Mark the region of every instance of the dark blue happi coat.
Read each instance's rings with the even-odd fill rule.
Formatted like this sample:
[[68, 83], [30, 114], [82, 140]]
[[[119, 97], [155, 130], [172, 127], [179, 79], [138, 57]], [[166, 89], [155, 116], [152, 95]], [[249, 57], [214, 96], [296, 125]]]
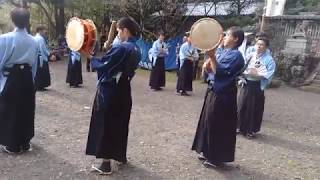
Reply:
[[216, 53], [217, 61], [217, 66], [215, 74], [211, 76], [210, 80], [213, 81], [213, 91], [217, 93], [220, 93], [230, 88], [230, 86], [233, 86], [236, 80], [236, 78], [240, 73], [244, 65], [244, 61], [243, 57], [240, 52], [236, 49], [228, 49], [218, 48]]
[[119, 78], [124, 74], [128, 76], [129, 82], [133, 78], [136, 69], [141, 58], [141, 53], [139, 47], [135, 43], [136, 40], [133, 38], [127, 41], [122, 43], [115, 46], [111, 49], [101, 58], [92, 58], [91, 63], [92, 69], [97, 71], [98, 77], [98, 87], [100, 91], [101, 99], [104, 104], [108, 102], [107, 96], [109, 93], [113, 93], [114, 87], [118, 82]]

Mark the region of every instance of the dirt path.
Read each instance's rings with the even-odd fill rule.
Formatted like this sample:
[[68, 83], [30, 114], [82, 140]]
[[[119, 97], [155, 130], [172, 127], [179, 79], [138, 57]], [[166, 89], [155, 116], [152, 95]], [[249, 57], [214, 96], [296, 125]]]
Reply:
[[215, 179], [220, 180], [229, 179], [320, 179], [320, 95], [301, 91], [286, 87], [266, 91], [266, 104], [264, 120], [261, 134], [256, 139], [251, 140], [238, 136], [237, 140], [236, 161], [228, 165], [227, 169], [217, 170], [204, 168], [198, 160], [196, 154], [190, 150], [203, 100], [205, 85], [195, 82], [195, 90], [192, 97], [182, 97], [174, 94], [175, 82], [168, 82], [164, 92], [154, 92], [148, 89], [148, 77], [139, 72], [133, 81], [133, 105], [128, 148], [129, 164], [121, 168], [121, 171], [107, 177], [102, 177], [90, 172], [91, 164], [96, 162], [93, 157], [85, 156], [84, 152], [86, 143], [92, 103], [95, 91], [96, 75], [92, 73], [83, 72], [84, 82], [84, 88], [70, 89], [65, 82], [66, 70], [66, 61], [50, 64], [53, 79], [53, 83], [49, 91], [37, 93], [36, 125], [36, 136], [32, 141], [34, 149], [32, 152], [17, 156], [0, 153], [0, 180], [59, 179], [194, 179]]

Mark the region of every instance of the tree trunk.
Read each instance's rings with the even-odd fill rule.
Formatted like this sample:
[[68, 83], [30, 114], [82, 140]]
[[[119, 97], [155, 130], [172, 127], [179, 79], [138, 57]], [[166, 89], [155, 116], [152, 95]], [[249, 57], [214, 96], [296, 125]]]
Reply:
[[217, 14], [217, 3], [215, 3], [214, 5], [215, 13], [215, 17]]
[[49, 27], [54, 28], [55, 28], [55, 25], [51, 17], [52, 12], [50, 15], [48, 11], [40, 1], [37, 1], [33, 3], [37, 4], [44, 13], [46, 16], [49, 23]]
[[60, 30], [59, 35], [62, 35], [64, 38], [65, 32], [65, 13], [64, 4], [64, 0], [62, 0], [62, 1], [59, 8], [60, 18], [59, 16], [60, 24]]
[[[26, 9], [28, 9], [28, 5], [27, 0], [22, 0], [22, 7]], [[29, 21], [26, 28], [27, 32], [30, 33], [30, 21]]]
[[58, 13], [58, 9], [57, 4], [54, 4], [54, 11], [55, 25], [55, 37], [57, 38], [59, 35], [59, 23], [58, 19], [59, 19]]
[[54, 14], [56, 25], [56, 37], [60, 38], [63, 37], [64, 37], [65, 31], [65, 21], [64, 4], [64, 0], [61, 0], [61, 1], [55, 4], [54, 7]]
[[22, 0], [22, 7], [26, 9], [28, 8], [27, 1], [28, 0]]
[[241, 4], [240, 0], [238, 0], [237, 3], [237, 15], [240, 15], [241, 11]]

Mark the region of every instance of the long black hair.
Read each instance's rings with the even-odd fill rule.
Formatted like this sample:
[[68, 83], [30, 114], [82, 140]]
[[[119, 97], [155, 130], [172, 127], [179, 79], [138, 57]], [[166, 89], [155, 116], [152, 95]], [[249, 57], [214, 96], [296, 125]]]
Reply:
[[124, 17], [120, 19], [117, 23], [117, 27], [120, 29], [122, 29], [127, 28], [133, 36], [137, 37], [140, 36], [141, 32], [140, 26], [139, 25], [133, 18], [129, 17]]
[[233, 26], [229, 28], [228, 31], [230, 31], [232, 36], [238, 39], [237, 44], [236, 42], [236, 47], [234, 48], [239, 48], [237, 47], [241, 46], [242, 43], [244, 39], [244, 32], [240, 27], [236, 26]]

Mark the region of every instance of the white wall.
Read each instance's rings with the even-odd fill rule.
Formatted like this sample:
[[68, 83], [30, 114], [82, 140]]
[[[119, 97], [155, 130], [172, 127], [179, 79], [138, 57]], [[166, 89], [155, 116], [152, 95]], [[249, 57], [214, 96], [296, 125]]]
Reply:
[[266, 14], [264, 15], [269, 16], [278, 16], [283, 15], [284, 8], [286, 1], [287, 0], [267, 0], [266, 10]]

